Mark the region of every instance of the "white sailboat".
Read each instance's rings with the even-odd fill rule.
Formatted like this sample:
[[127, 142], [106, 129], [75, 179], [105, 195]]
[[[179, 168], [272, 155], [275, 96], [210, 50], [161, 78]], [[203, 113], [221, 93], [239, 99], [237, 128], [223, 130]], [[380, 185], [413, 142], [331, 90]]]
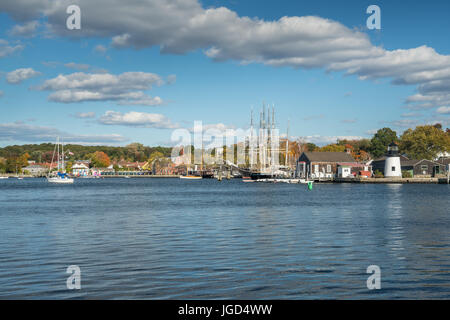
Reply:
[[[58, 136], [57, 140], [52, 158], [51, 167], [50, 165], [49, 173], [47, 177], [47, 181], [51, 183], [66, 184], [72, 184], [74, 181], [74, 179], [69, 177], [67, 173], [65, 171], [65, 164], [64, 159], [65, 157], [64, 152], [64, 148], [63, 144], [59, 142], [59, 138]], [[55, 153], [57, 154], [57, 172], [56, 176], [50, 176], [51, 169], [53, 164]], [[60, 144], [61, 146], [61, 154], [60, 151]]]

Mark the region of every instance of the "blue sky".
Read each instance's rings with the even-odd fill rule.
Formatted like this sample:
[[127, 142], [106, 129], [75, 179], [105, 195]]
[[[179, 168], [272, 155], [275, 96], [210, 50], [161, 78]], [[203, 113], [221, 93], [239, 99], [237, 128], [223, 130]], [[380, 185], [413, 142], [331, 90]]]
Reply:
[[[101, 10], [106, 1], [56, 1], [56, 8], [46, 7], [46, 1], [35, 1], [36, 7], [22, 0], [8, 1], [0, 3], [0, 110], [0, 145], [48, 142], [58, 135], [66, 136], [68, 141], [90, 144], [124, 145], [135, 141], [150, 145], [169, 145], [171, 132], [178, 127], [191, 128], [195, 119], [219, 128], [248, 128], [251, 106], [258, 112], [263, 102], [275, 104], [278, 127], [284, 132], [289, 118], [291, 123], [291, 135], [320, 144], [332, 142], [338, 137], [370, 137], [374, 130], [388, 126], [400, 131], [420, 124], [439, 122], [449, 126], [450, 76], [450, 44], [448, 40], [450, 3], [446, 1], [263, 1], [169, 1], [155, 0], [122, 2], [112, 1], [107, 13]], [[65, 7], [75, 2], [81, 7], [81, 30], [67, 30], [65, 26]], [[366, 25], [366, 9], [372, 3], [381, 7], [381, 30], [367, 30]], [[314, 17], [310, 19], [282, 21], [283, 17]], [[86, 81], [90, 84], [73, 87], [75, 81]], [[126, 78], [128, 72], [139, 72]], [[108, 81], [119, 81], [112, 87]]]

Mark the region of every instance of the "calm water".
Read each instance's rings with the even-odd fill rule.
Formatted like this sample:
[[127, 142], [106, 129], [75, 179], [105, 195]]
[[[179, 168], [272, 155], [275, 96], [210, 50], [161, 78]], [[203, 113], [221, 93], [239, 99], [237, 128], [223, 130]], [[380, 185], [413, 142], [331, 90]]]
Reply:
[[[342, 184], [316, 185], [311, 192], [303, 185], [267, 184], [246, 184], [239, 181], [187, 181], [176, 179], [122, 179], [76, 180], [73, 185], [56, 186], [39, 179], [0, 180], [0, 298], [53, 299], [81, 298], [118, 299], [184, 299], [199, 298], [274, 299], [437, 298], [450, 298], [450, 185], [364, 185]], [[379, 265], [382, 273], [382, 290], [369, 291], [366, 286], [368, 265]], [[77, 264], [81, 269], [81, 290], [66, 290], [66, 267]]]

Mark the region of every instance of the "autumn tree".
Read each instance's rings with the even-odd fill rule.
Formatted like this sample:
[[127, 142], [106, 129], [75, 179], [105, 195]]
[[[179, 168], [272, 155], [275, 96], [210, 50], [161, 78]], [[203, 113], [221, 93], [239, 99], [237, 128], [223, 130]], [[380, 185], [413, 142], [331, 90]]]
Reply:
[[315, 151], [326, 152], [345, 152], [346, 147], [342, 145], [334, 144], [330, 144], [323, 147], [322, 147], [318, 150]]
[[22, 171], [22, 168], [27, 166], [28, 164], [28, 160], [30, 157], [28, 153], [25, 153], [19, 156], [12, 156], [7, 158], [4, 167], [5, 172], [13, 173], [17, 172], [18, 173]]
[[399, 147], [402, 153], [406, 153], [410, 158], [419, 159], [427, 159], [431, 160], [435, 158], [439, 152], [450, 152], [450, 135], [443, 131], [439, 126], [426, 125], [424, 126], [419, 126], [414, 129], [409, 129], [404, 132], [400, 140]]
[[97, 151], [92, 154], [89, 155], [89, 159], [90, 159], [93, 166], [102, 168], [110, 166], [110, 160], [107, 154], [101, 151]]

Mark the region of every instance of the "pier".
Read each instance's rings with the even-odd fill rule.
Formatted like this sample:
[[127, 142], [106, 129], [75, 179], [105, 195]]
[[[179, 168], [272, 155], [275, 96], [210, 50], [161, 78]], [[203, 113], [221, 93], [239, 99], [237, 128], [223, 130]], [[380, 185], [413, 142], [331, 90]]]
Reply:
[[[346, 183], [357, 183], [378, 184], [436, 184], [448, 184], [447, 178], [394, 178], [337, 178], [327, 182]], [[321, 180], [316, 182], [322, 182]]]

